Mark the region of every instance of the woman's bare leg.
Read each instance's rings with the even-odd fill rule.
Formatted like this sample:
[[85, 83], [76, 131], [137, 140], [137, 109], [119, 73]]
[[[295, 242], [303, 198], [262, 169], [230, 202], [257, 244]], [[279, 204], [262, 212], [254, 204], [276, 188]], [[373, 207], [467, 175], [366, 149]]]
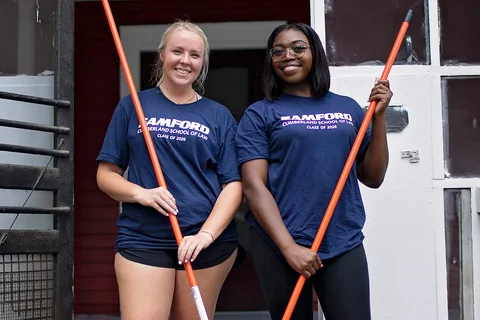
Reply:
[[163, 268], [154, 267], [137, 263], [126, 259], [118, 253], [115, 256], [115, 271], [119, 289], [121, 316], [121, 320], [168, 320], [172, 302], [175, 283], [175, 269]]
[[[229, 272], [232, 268], [238, 251], [236, 249], [233, 254], [226, 260], [220, 264], [210, 268], [195, 270], [195, 275], [209, 319], [213, 320], [219, 293]], [[196, 307], [185, 270], [177, 270], [173, 303], [172, 307], [171, 320], [191, 320], [200, 319]]]

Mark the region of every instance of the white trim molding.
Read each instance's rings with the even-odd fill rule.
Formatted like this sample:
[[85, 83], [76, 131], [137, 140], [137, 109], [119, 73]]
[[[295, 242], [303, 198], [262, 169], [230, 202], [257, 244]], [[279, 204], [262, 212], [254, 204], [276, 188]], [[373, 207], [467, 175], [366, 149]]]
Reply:
[[325, 49], [326, 49], [326, 38], [325, 17], [325, 10], [331, 10], [331, 8], [325, 6], [325, 2], [317, 0], [310, 0], [310, 19], [311, 23], [310, 24], [312, 28], [316, 31]]

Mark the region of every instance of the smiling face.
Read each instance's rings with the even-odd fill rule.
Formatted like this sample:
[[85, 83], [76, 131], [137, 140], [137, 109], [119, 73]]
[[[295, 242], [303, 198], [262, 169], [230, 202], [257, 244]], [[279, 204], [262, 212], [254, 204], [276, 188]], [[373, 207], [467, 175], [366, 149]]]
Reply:
[[312, 54], [310, 49], [310, 45], [306, 36], [303, 32], [293, 29], [288, 29], [278, 34], [273, 43], [271, 52], [272, 58], [272, 66], [277, 76], [287, 85], [304, 85], [308, 83], [308, 79], [312, 66]]
[[172, 32], [168, 39], [164, 49], [161, 50], [160, 55], [160, 59], [163, 65], [163, 81], [167, 82], [168, 84], [182, 86], [191, 86], [194, 81], [198, 78], [204, 64], [205, 54], [205, 44], [203, 39], [196, 33], [182, 29], [179, 29]]

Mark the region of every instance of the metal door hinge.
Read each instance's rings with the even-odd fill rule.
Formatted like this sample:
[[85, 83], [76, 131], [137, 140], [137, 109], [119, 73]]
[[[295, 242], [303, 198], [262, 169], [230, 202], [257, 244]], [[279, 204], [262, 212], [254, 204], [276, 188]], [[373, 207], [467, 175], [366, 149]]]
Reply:
[[410, 158], [410, 163], [415, 163], [419, 162], [420, 158], [419, 157], [419, 151], [417, 150], [409, 150], [405, 151], [402, 151], [401, 154], [401, 158]]
[[476, 207], [476, 213], [479, 214], [480, 214], [480, 188], [476, 187], [478, 188], [474, 188], [475, 197]]

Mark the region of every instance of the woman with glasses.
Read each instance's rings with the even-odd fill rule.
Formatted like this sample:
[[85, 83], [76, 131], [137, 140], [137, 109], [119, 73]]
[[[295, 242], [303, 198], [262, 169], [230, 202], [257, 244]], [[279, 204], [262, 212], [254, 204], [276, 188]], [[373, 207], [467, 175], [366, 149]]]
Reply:
[[367, 131], [319, 250], [315, 253], [310, 249], [364, 117], [364, 112], [358, 103], [350, 97], [338, 95], [330, 91], [330, 76], [326, 56], [320, 39], [311, 27], [301, 24], [285, 24], [276, 28], [269, 37], [265, 69], [265, 99], [249, 106], [239, 124], [236, 136], [237, 155], [242, 174], [243, 188], [250, 210], [247, 217], [252, 226], [253, 254], [257, 272], [272, 320], [281, 319], [300, 273], [308, 278], [291, 319], [312, 320], [312, 285], [316, 292], [327, 320], [370, 320], [369, 279], [366, 255], [362, 244], [364, 237], [362, 230], [365, 220], [365, 212], [359, 188], [358, 180], [368, 187], [377, 188], [382, 184], [388, 166], [388, 150], [386, 136], [385, 111], [392, 96], [388, 80], [376, 81], [368, 100], [378, 102], [371, 125]]

